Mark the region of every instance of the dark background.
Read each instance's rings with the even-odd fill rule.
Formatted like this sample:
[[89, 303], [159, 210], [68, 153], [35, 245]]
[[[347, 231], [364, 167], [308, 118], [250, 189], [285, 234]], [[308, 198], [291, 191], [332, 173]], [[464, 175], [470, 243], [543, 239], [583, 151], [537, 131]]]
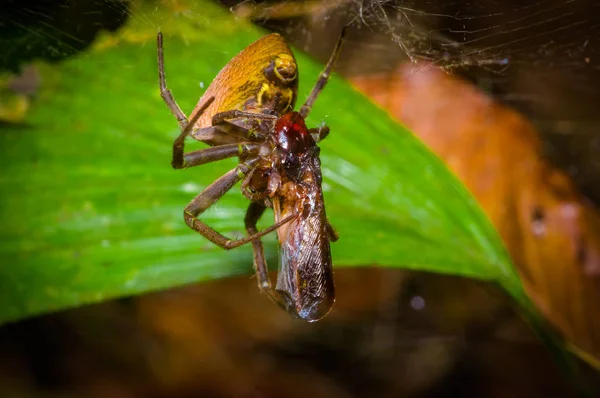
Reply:
[[[544, 397], [576, 396], [576, 388], [513, 311], [504, 296], [496, 287], [456, 278], [393, 270], [340, 271], [340, 283], [364, 282], [356, 295], [370, 304], [343, 310], [342, 315], [322, 323], [308, 333], [302, 328], [257, 338], [243, 321], [228, 321], [234, 301], [203, 318], [207, 329], [219, 323], [221, 331], [206, 338], [209, 346], [221, 346], [234, 365], [219, 372], [225, 380], [198, 377], [178, 380], [173, 370], [159, 368], [164, 354], [182, 349], [172, 343], [167, 332], [158, 329], [144, 317], [154, 313], [157, 325], [166, 312], [183, 307], [210, 306], [219, 298], [214, 289], [224, 292], [240, 290], [238, 279], [225, 280], [206, 286], [116, 301], [21, 322], [0, 328], [0, 388], [13, 396], [162, 396], [298, 396], [305, 395], [362, 396], [475, 397], [479, 396]], [[472, 81], [482, 90], [526, 115], [541, 130], [547, 159], [569, 172], [585, 196], [600, 205], [600, 186], [596, 183], [600, 169], [599, 105], [600, 101], [600, 2], [550, 0], [524, 3], [501, 1], [353, 1], [315, 17], [301, 13], [293, 17], [275, 18], [258, 15], [255, 22], [285, 34], [291, 42], [324, 61], [338, 30], [348, 21], [354, 21], [351, 34], [352, 52], [367, 52], [364, 62], [340, 63], [347, 75], [386, 70], [405, 60], [433, 62]], [[31, 60], [42, 59], [58, 62], [85, 50], [101, 30], [116, 31], [127, 19], [128, 1], [3, 1], [0, 19], [0, 70], [20, 73]], [[35, 87], [26, 78], [12, 89], [35, 93]], [[595, 373], [581, 366], [590, 386], [600, 388]], [[428, 313], [421, 313], [414, 299], [428, 296]], [[208, 362], [180, 361], [185, 364], [219, 368], [209, 357]], [[239, 2], [221, 2], [231, 8]], [[256, 326], [268, 332], [269, 324]], [[151, 356], [154, 349], [162, 355]]]

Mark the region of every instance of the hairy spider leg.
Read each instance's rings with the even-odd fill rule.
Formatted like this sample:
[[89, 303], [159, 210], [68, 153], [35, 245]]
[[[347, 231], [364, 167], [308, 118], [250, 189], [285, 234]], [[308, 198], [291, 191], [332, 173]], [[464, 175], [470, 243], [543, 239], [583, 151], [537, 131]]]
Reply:
[[305, 119], [309, 114], [316, 99], [327, 83], [330, 77], [331, 72], [340, 53], [348, 27], [346, 26], [341, 30], [340, 36], [332, 53], [324, 69], [321, 73], [306, 101], [301, 107], [299, 113]]
[[160, 31], [157, 36], [157, 54], [158, 60], [159, 82], [161, 96], [173, 115], [175, 116], [183, 129], [188, 119], [176, 102], [171, 92], [167, 87], [164, 69], [163, 35]]
[[218, 179], [206, 188], [192, 200], [184, 210], [184, 218], [187, 225], [220, 247], [227, 250], [235, 248], [255, 240], [269, 233], [274, 231], [283, 225], [297, 217], [299, 213], [294, 213], [271, 226], [250, 236], [241, 239], [233, 240], [221, 234], [197, 218], [202, 213], [217, 201], [239, 181], [240, 181], [259, 160], [259, 158], [255, 158], [244, 163], [240, 163], [233, 169]]
[[[264, 252], [264, 248], [261, 239], [252, 240], [253, 254], [253, 264], [257, 276], [259, 289], [269, 297], [273, 301], [281, 306], [282, 308], [287, 309], [287, 300], [283, 297], [281, 293], [272, 288], [272, 285], [268, 275], [268, 268]], [[249, 206], [246, 213], [245, 220], [246, 229], [249, 236], [258, 234], [257, 223], [266, 209], [266, 206], [259, 202], [252, 202]]]

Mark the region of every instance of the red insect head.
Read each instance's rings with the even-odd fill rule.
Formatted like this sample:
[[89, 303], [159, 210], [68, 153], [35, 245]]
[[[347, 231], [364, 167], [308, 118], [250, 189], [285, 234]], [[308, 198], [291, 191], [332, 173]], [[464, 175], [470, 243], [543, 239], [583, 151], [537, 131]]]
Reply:
[[308, 149], [315, 145], [315, 143], [307, 128], [303, 117], [297, 112], [289, 112], [279, 118], [275, 126], [275, 137], [277, 144], [284, 152], [299, 155], [303, 153]]

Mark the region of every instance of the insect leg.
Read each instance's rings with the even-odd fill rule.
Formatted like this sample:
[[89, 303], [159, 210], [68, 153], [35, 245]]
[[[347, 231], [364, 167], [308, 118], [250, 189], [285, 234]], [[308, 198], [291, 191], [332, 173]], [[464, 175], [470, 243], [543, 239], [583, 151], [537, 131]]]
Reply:
[[326, 231], [330, 242], [335, 242], [339, 239], [339, 235], [335, 230], [329, 221], [327, 219], [326, 227]]
[[188, 226], [204, 236], [212, 242], [225, 249], [232, 249], [257, 239], [275, 230], [286, 223], [294, 219], [298, 214], [294, 213], [268, 228], [248, 237], [236, 240], [229, 239], [198, 219], [197, 217], [212, 205], [228, 191], [254, 167], [259, 160], [257, 157], [247, 162], [240, 164], [210, 185], [190, 202], [184, 211], [184, 218]]
[[[261, 240], [257, 239], [252, 241], [252, 244], [254, 256], [254, 267], [257, 275], [259, 288], [262, 290], [271, 288], [271, 283], [268, 276], [268, 270], [264, 253], [264, 249]], [[251, 236], [257, 234], [257, 223], [264, 212], [266, 208], [262, 203], [256, 202], [252, 202], [248, 207], [245, 218], [245, 224], [248, 235]]]
[[309, 132], [313, 138], [317, 143], [323, 140], [329, 135], [330, 131], [329, 127], [326, 125], [322, 125], [322, 126], [315, 128], [313, 128], [309, 129]]
[[233, 144], [227, 144], [199, 150], [183, 154], [179, 148], [174, 147], [172, 163], [173, 168], [178, 169], [187, 168], [216, 161], [237, 156], [241, 156], [251, 154], [257, 154], [261, 144], [247, 143]]
[[160, 90], [161, 96], [170, 110], [177, 119], [181, 127], [183, 128], [187, 120], [186, 115], [182, 111], [176, 102], [171, 92], [167, 87], [164, 69], [163, 39], [162, 33], [160, 31], [157, 36], [157, 53], [158, 61], [159, 83]]
[[323, 71], [322, 71], [309, 96], [299, 112], [302, 117], [306, 118], [310, 112], [314, 102], [327, 83], [334, 65], [340, 53], [347, 29], [345, 26], [342, 31], [335, 47]]

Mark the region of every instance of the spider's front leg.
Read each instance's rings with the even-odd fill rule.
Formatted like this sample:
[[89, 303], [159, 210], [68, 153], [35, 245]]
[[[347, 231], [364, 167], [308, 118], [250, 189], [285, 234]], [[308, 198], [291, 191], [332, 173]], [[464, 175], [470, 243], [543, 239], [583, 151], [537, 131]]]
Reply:
[[[185, 139], [192, 129], [194, 125], [202, 114], [213, 102], [215, 98], [213, 97], [207, 99], [206, 102], [195, 111], [190, 119], [182, 126], [182, 130], [179, 136], [175, 139], [173, 143], [172, 154], [172, 164], [173, 168], [181, 168], [185, 166], [184, 151]], [[213, 160], [219, 160], [223, 158], [218, 159]]]
[[211, 121], [212, 125], [207, 127], [193, 129], [190, 134], [195, 139], [213, 146], [235, 143], [242, 141], [252, 141], [256, 140], [256, 131], [265, 130], [259, 127], [259, 122], [254, 126], [248, 125], [247, 120], [276, 122], [277, 117], [272, 115], [236, 110], [230, 110], [217, 113], [213, 117]]
[[158, 63], [159, 81], [159, 85], [161, 96], [171, 112], [177, 119], [182, 129], [183, 129], [186, 123], [187, 119], [186, 115], [182, 111], [175, 100], [170, 90], [168, 89], [165, 76], [164, 65], [163, 37], [161, 32], [158, 32], [157, 37], [157, 53]]
[[251, 112], [247, 112], [238, 110], [228, 110], [215, 114], [212, 119], [212, 125], [218, 125], [225, 121], [233, 119], [244, 118], [260, 120], [268, 120], [275, 121], [279, 118], [276, 116], [267, 114]]
[[309, 114], [316, 99], [327, 83], [328, 82], [335, 63], [341, 51], [341, 48], [344, 41], [348, 26], [345, 26], [340, 34], [340, 36], [324, 70], [320, 74], [319, 78], [315, 84], [307, 99], [300, 109], [299, 113], [305, 120]]
[[[252, 241], [254, 266], [258, 281], [258, 288], [264, 293], [273, 301], [280, 305], [284, 309], [288, 310], [287, 300], [281, 294], [281, 293], [273, 289], [268, 274], [268, 268], [262, 243], [259, 239]], [[263, 214], [266, 208], [262, 203], [256, 202], [252, 202], [249, 206], [245, 218], [245, 222], [247, 233], [251, 236], [257, 234], [257, 222]]]
[[183, 153], [183, 148], [179, 149], [174, 146], [172, 164], [173, 168], [178, 169], [187, 168], [220, 160], [230, 158], [236, 156], [244, 157], [257, 154], [262, 144], [246, 142], [238, 144], [227, 144], [199, 150], [187, 153]]
[[[281, 220], [277, 223], [266, 229], [244, 238], [235, 240], [230, 239], [215, 230], [197, 218], [202, 213], [211, 206], [236, 184], [239, 181], [244, 178], [252, 168], [261, 160], [257, 157], [249, 160], [245, 163], [238, 164], [234, 169], [230, 171], [210, 185], [190, 202], [184, 211], [184, 218], [188, 226], [204, 236], [209, 240], [224, 249], [232, 249], [255, 240], [269, 233], [274, 231], [283, 225], [297, 217], [297, 212]], [[208, 150], [218, 148], [208, 148]]]

